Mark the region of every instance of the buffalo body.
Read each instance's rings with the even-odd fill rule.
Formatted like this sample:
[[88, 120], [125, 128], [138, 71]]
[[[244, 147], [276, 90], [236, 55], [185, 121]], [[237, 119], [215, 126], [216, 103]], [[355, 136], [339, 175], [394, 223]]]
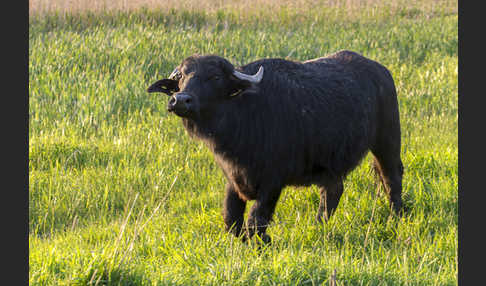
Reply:
[[279, 59], [262, 59], [236, 69], [229, 61], [217, 56], [193, 56], [185, 59], [169, 78], [154, 83], [148, 90], [164, 92], [171, 96], [167, 109], [181, 117], [184, 125], [190, 135], [204, 141], [214, 154], [215, 159], [227, 178], [223, 215], [227, 229], [238, 235], [245, 229], [243, 215], [247, 201], [255, 200], [247, 221], [247, 233], [250, 237], [256, 231], [266, 242], [271, 240], [265, 232], [273, 214], [282, 189], [287, 185], [304, 186], [315, 184], [320, 187], [320, 203], [316, 220], [328, 219], [337, 206], [343, 191], [343, 180], [359, 163], [369, 150], [374, 156], [374, 166], [384, 186], [391, 205], [398, 214], [402, 208], [401, 198], [403, 167], [400, 157], [400, 123], [396, 89], [390, 72], [381, 64], [350, 51], [340, 51], [329, 56], [302, 62]]

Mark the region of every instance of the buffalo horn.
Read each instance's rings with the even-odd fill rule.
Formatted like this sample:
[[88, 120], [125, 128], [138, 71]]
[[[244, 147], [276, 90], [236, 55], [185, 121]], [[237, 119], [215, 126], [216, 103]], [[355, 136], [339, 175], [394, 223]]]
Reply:
[[253, 75], [249, 75], [239, 72], [235, 70], [233, 74], [238, 78], [242, 80], [246, 80], [251, 82], [254, 83], [259, 83], [261, 80], [263, 76], [263, 70], [264, 72], [263, 66], [260, 66], [260, 67], [257, 73]]
[[171, 74], [170, 74], [168, 78], [174, 80], [179, 80], [181, 76], [180, 71], [179, 72], [178, 68], [175, 68]]

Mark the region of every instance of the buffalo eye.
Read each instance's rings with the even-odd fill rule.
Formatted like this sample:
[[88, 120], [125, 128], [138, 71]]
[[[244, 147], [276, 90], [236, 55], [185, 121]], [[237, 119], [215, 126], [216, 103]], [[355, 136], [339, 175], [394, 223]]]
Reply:
[[211, 76], [209, 79], [209, 80], [214, 81], [218, 81], [221, 77], [218, 75], [213, 75], [215, 76]]

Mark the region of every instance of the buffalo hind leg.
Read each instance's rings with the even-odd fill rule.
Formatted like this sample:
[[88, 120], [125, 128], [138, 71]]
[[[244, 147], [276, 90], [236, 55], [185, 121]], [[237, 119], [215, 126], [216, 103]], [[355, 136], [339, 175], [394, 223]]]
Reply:
[[343, 179], [338, 179], [333, 181], [329, 181], [321, 185], [320, 192], [320, 201], [317, 215], [316, 216], [316, 220], [320, 223], [324, 221], [327, 222], [334, 212], [337, 207], [343, 192]]
[[402, 193], [402, 185], [403, 169], [403, 165], [399, 157], [394, 159], [389, 157], [380, 157], [375, 154], [374, 165], [374, 170], [378, 173], [391, 207], [397, 215], [401, 215], [403, 210]]
[[380, 178], [391, 207], [396, 214], [401, 215], [403, 210], [402, 193], [402, 188], [403, 166], [400, 156], [401, 144], [401, 136], [397, 97], [395, 88], [388, 90], [388, 94], [383, 93], [379, 98], [380, 103], [379, 118], [381, 126], [377, 126], [377, 130], [375, 141], [370, 148], [374, 156], [374, 166]]
[[266, 230], [268, 226], [271, 221], [281, 190], [272, 192], [268, 192], [268, 193], [260, 191], [260, 192], [266, 195], [258, 198], [252, 206], [249, 213], [247, 223], [248, 238], [250, 238], [256, 233], [261, 238], [264, 243], [269, 244], [271, 240], [270, 236], [266, 234]]
[[246, 205], [246, 201], [242, 200], [239, 196], [231, 183], [226, 184], [226, 191], [224, 200], [223, 213], [223, 217], [225, 225], [226, 230], [232, 233], [236, 236], [240, 236], [244, 220], [244, 213]]

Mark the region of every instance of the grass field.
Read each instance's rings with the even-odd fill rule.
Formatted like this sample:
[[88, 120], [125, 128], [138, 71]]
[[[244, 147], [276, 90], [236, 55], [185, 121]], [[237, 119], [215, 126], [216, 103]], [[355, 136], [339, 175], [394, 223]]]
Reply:
[[[289, 1], [268, 0], [250, 9], [248, 0], [235, 2], [202, 0], [187, 9], [170, 1], [153, 9], [132, 6], [104, 11], [90, 1], [68, 9], [43, 6], [40, 1], [30, 1], [29, 44], [29, 282], [34, 285], [328, 285], [335, 270], [337, 285], [457, 285], [457, 190], [458, 186], [457, 109], [458, 24], [457, 1], [391, 1], [389, 5], [379, 1], [298, 1], [302, 5], [291, 6]], [[238, 65], [263, 57], [284, 57], [301, 60], [322, 56], [342, 49], [353, 50], [382, 63], [392, 71], [398, 91], [402, 129], [402, 157], [405, 168], [404, 183], [404, 200], [412, 210], [402, 218], [395, 217], [389, 209], [387, 200], [377, 186], [368, 156], [345, 180], [345, 192], [335, 215], [325, 226], [313, 223], [319, 201], [317, 188], [286, 188], [282, 194], [269, 232], [274, 242], [260, 253], [255, 243], [244, 244], [224, 232], [221, 212], [225, 179], [205, 145], [187, 138], [179, 118], [166, 113], [167, 97], [145, 92], [149, 84], [169, 74], [182, 59], [194, 53], [222, 55]]]

